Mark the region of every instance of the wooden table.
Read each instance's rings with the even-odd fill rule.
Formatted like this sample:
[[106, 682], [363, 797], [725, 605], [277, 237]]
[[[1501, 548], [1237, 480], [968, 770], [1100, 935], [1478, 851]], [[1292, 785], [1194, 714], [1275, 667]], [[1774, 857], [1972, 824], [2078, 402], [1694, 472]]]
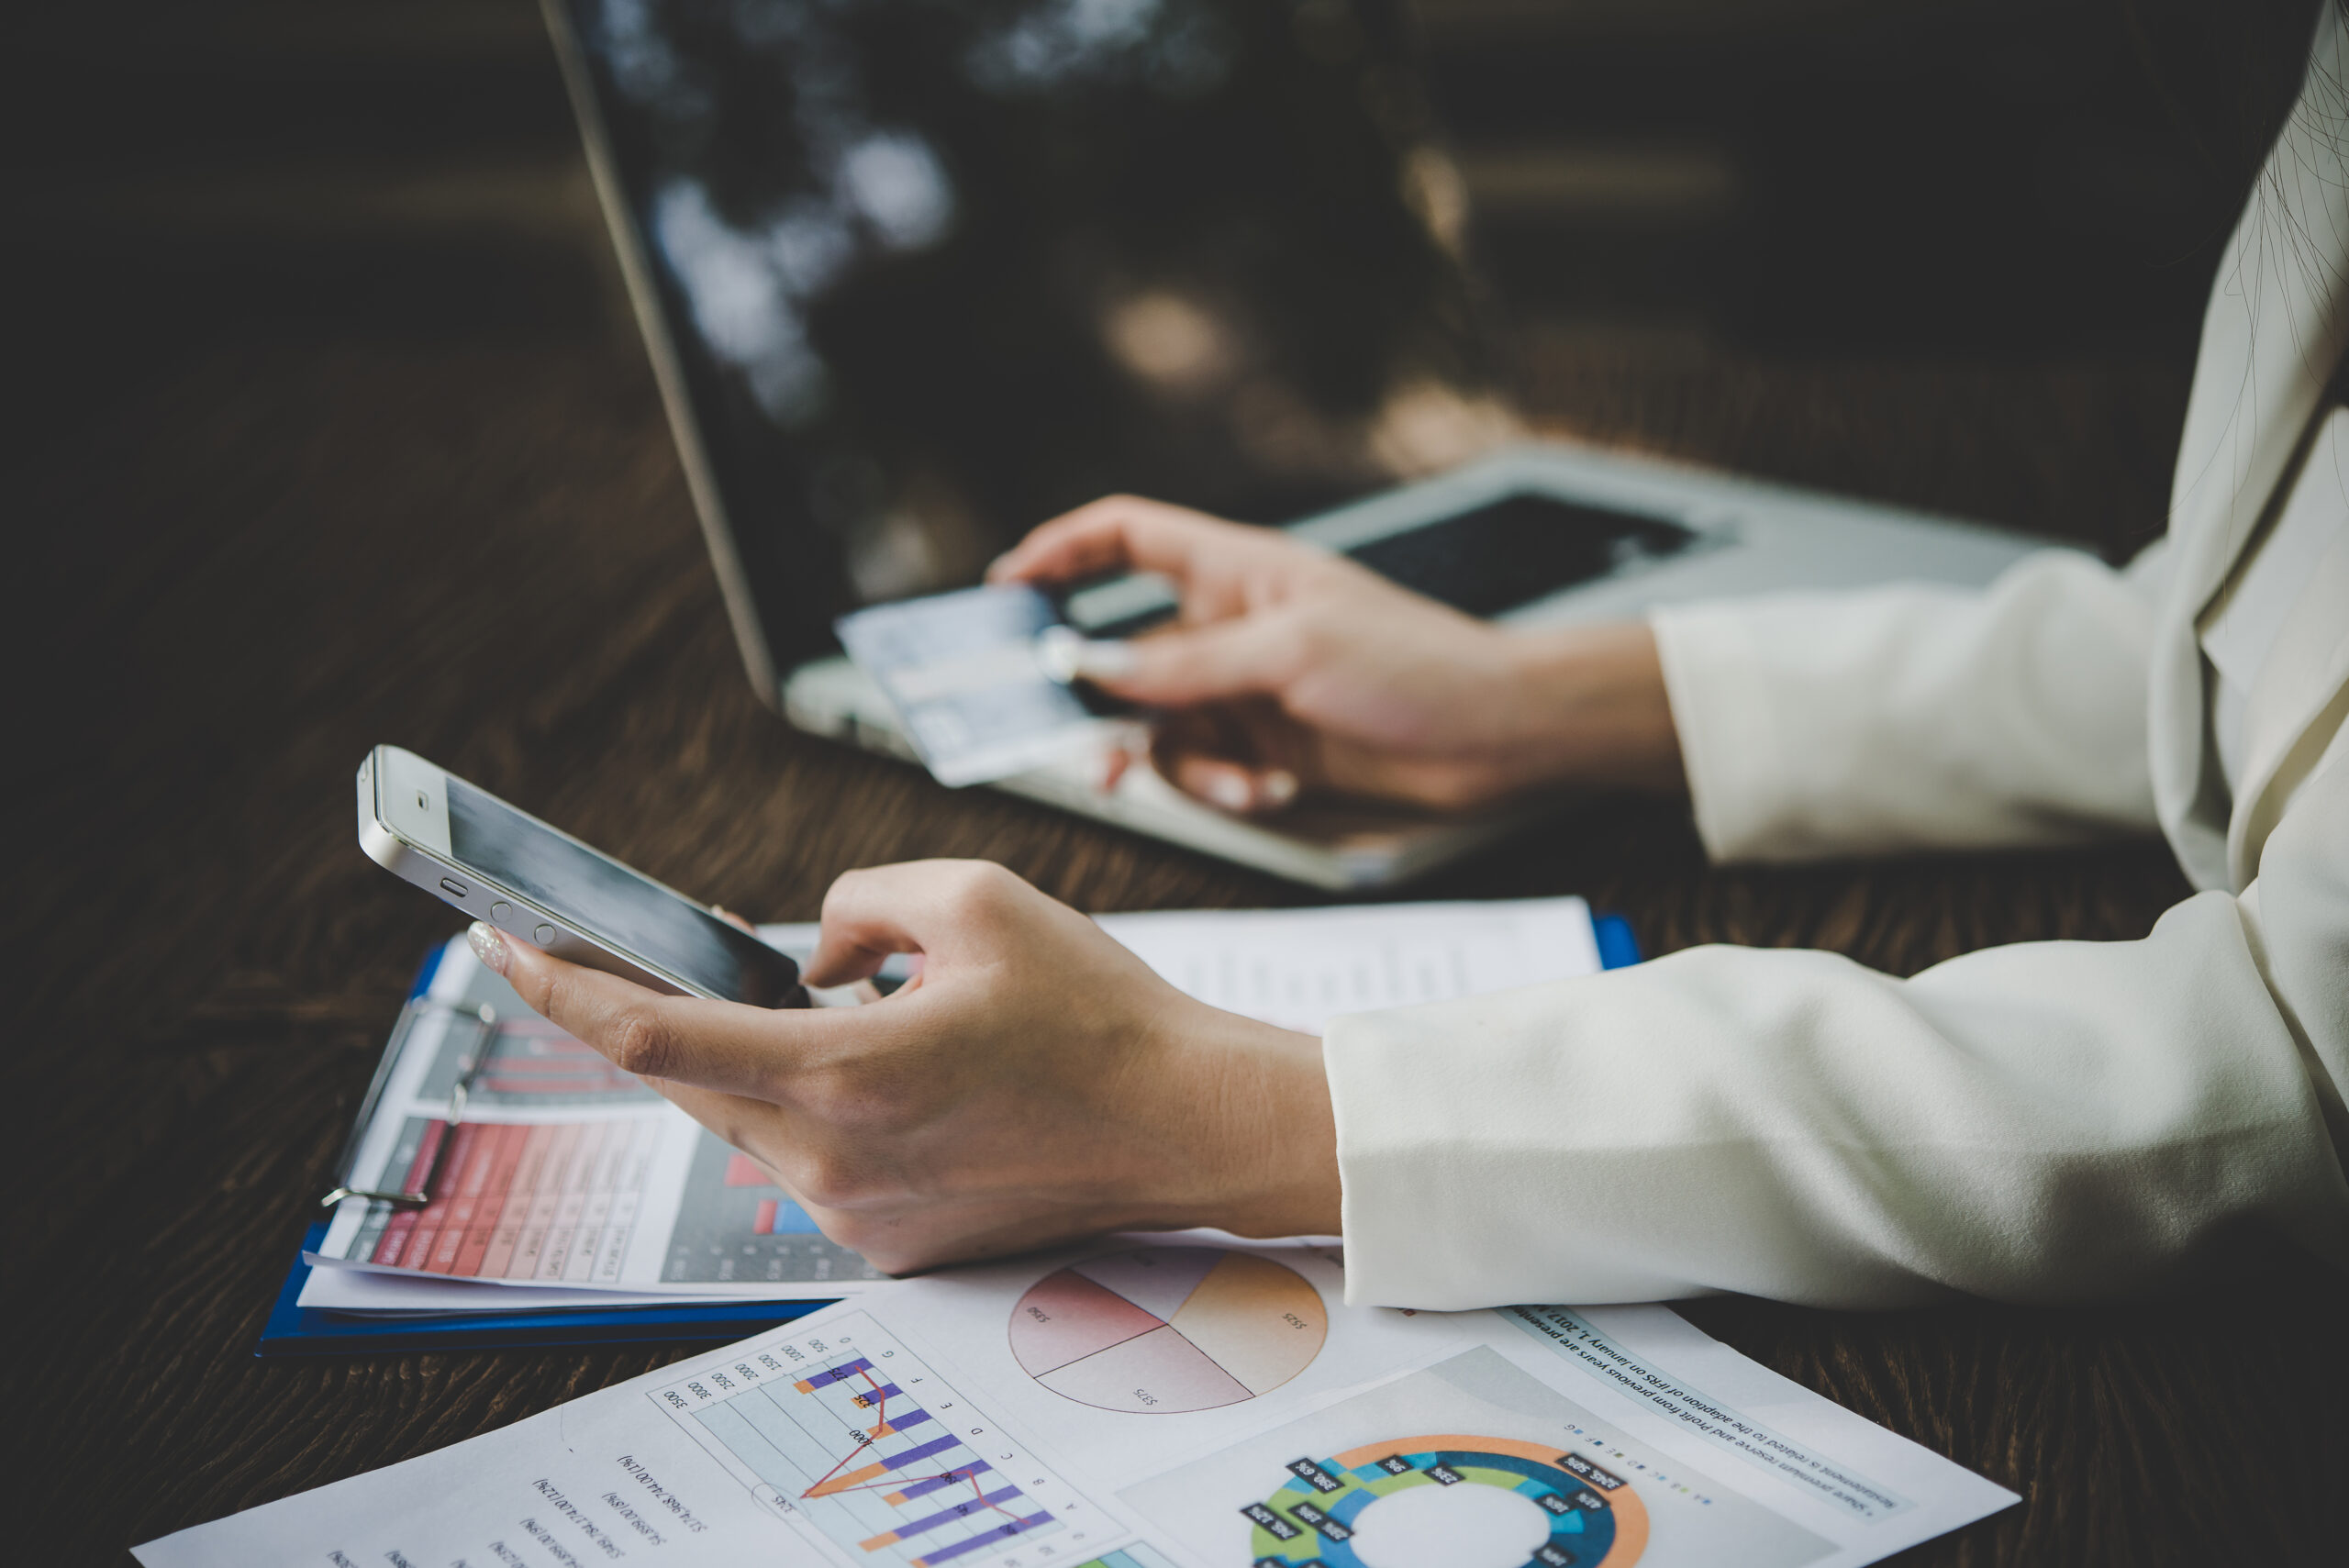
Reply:
[[[17, 584], [17, 679], [6, 1038], [15, 1078], [6, 1251], [8, 1556], [17, 1562], [122, 1562], [125, 1544], [426, 1451], [640, 1373], [684, 1352], [625, 1348], [259, 1362], [251, 1348], [419, 953], [453, 929], [449, 912], [367, 863], [353, 844], [351, 773], [370, 742], [410, 745], [676, 884], [763, 918], [812, 918], [829, 878], [852, 866], [925, 854], [992, 857], [1085, 910], [1298, 902], [1297, 888], [999, 795], [944, 791], [913, 770], [796, 735], [755, 702], [741, 674], [641, 357], [626, 341], [392, 342], [331, 335], [205, 350], [133, 372], [27, 466], [15, 489], [33, 569]], [[1973, 1305], [1885, 1315], [1829, 1314], [1725, 1298], [1686, 1309], [1703, 1328], [1802, 1383], [2024, 1494], [2025, 1505], [1916, 1552], [1931, 1562], [2342, 1562], [2349, 1547], [2349, 1288], [2291, 1257], [2261, 1255], [2193, 1300], [2060, 1312]], [[2117, 550], [2157, 528], [2185, 383], [2181, 365], [1675, 361], [1552, 344], [1527, 367], [1533, 404], [1559, 430], [2064, 532]], [[2138, 937], [2186, 889], [2160, 844], [1780, 870], [1709, 869], [1680, 807], [1631, 803], [1596, 809], [1424, 888], [1445, 896], [1578, 892], [1629, 917], [1651, 954], [1706, 940], [1819, 945], [1901, 973], [1987, 942]]]

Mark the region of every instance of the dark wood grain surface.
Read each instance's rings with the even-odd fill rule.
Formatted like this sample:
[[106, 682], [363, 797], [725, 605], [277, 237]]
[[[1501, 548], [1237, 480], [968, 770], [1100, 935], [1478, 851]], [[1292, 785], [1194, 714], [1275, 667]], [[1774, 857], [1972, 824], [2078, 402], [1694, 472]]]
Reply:
[[[418, 954], [452, 928], [446, 911], [366, 862], [353, 845], [349, 774], [371, 741], [412, 745], [678, 884], [767, 918], [809, 918], [831, 876], [853, 865], [928, 853], [994, 857], [1085, 909], [1282, 903], [1300, 895], [1264, 878], [796, 735], [757, 704], [741, 676], [647, 374], [625, 349], [280, 345], [191, 356], [36, 463], [26, 489], [54, 609], [25, 667], [42, 674], [11, 775], [22, 800], [7, 938], [13, 1089], [6, 1309], [13, 1525], [50, 1543], [37, 1562], [116, 1562], [124, 1544], [427, 1451], [646, 1370], [674, 1351], [611, 1349], [257, 1362], [251, 1345]], [[2340, 1561], [2349, 1447], [2335, 1412], [2349, 1387], [2342, 1283], [2277, 1257], [2192, 1300], [2052, 1313], [1985, 1306], [1859, 1317], [1720, 1299], [1688, 1308], [1699, 1324], [1792, 1377], [2025, 1494], [2025, 1506], [1921, 1551], [1920, 1561], [2035, 1563]], [[1557, 367], [1541, 380], [1563, 428], [2121, 542], [2157, 515], [2158, 457], [2179, 389], [2160, 373], [1720, 366], [1659, 370]], [[1780, 870], [1709, 869], [1679, 808], [1630, 802], [1587, 812], [1428, 888], [1447, 895], [1581, 892], [1631, 917], [1651, 953], [1707, 940], [1818, 944], [1899, 973], [1988, 942], [2138, 936], [2184, 888], [2159, 844]]]
[[[487, 266], [362, 238], [367, 265], [304, 276], [294, 326], [247, 329], [276, 273], [228, 265], [252, 297], [147, 279], [161, 307], [107, 271], [44, 325], [62, 345], [6, 475], [11, 575], [6, 1040], [11, 1071], [0, 1318], [6, 1325], [6, 1557], [14, 1562], [122, 1562], [127, 1544], [426, 1451], [638, 1373], [682, 1351], [598, 1349], [258, 1362], [252, 1346], [418, 956], [454, 928], [447, 910], [373, 867], [353, 844], [351, 772], [371, 742], [412, 746], [676, 884], [763, 918], [812, 918], [829, 878], [851, 866], [934, 853], [993, 857], [1085, 910], [1297, 903], [1304, 895], [1266, 878], [796, 735], [755, 701], [741, 673], [641, 355], [600, 305], [595, 264], [527, 234]], [[2339, 1562], [2349, 1557], [2349, 1287], [2291, 1255], [2254, 1251], [2191, 1298], [2051, 1312], [1976, 1304], [1870, 1317], [1715, 1299], [1686, 1308], [1701, 1326], [1799, 1382], [2023, 1494], [2023, 1506], [1914, 1552], [1915, 1562], [2014, 1564]], [[2021, 360], [1668, 352], [1533, 336], [1523, 352], [1531, 407], [1557, 432], [2061, 533], [2118, 553], [2158, 529], [2188, 369], [2176, 355]], [[1680, 807], [1629, 801], [1596, 807], [1416, 891], [1444, 896], [1578, 892], [1630, 917], [1651, 954], [1705, 941], [1820, 945], [1898, 973], [1990, 942], [2138, 937], [2186, 888], [2159, 843], [1773, 870], [1709, 868]], [[529, 135], [565, 138], [557, 100], [541, 94]], [[130, 327], [76, 338], [100, 312]]]

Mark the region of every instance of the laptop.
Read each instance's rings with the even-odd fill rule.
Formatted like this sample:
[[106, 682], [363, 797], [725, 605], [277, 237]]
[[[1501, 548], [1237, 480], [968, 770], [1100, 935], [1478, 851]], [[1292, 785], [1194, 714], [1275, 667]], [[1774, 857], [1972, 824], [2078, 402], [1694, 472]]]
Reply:
[[[1464, 259], [1458, 188], [1419, 94], [1399, 4], [1294, 8], [1250, 0], [543, 0], [548, 22], [750, 680], [794, 726], [870, 750], [913, 758], [890, 703], [839, 651], [832, 623], [859, 606], [967, 585], [1031, 526], [1104, 493], [1132, 492], [1296, 532], [1469, 612], [1522, 625], [1631, 615], [1676, 599], [1909, 580], [1982, 584], [2042, 539], [1695, 469], [1523, 439], [1492, 354], [1486, 299]], [[1315, 800], [1266, 822], [1225, 816], [1138, 767], [1104, 792], [1098, 759], [1074, 759], [990, 785], [1331, 891], [1392, 887], [1494, 843], [1557, 803], [1459, 816]], [[1062, 612], [1094, 636], [1130, 632], [1169, 608], [1163, 584], [1141, 576], [1078, 586]]]

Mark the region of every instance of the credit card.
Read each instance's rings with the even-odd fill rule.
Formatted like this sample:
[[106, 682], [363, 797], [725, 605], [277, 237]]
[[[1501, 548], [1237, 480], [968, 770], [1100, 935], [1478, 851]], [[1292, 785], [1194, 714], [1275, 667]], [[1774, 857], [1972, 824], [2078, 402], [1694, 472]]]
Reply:
[[1113, 723], [1091, 711], [1077, 693], [1053, 675], [1040, 650], [1040, 639], [1063, 622], [1052, 601], [1031, 586], [976, 588], [878, 606], [847, 615], [835, 623], [847, 654], [877, 684], [896, 709], [904, 730], [936, 779], [951, 787], [990, 782], [1101, 748], [1113, 733]]

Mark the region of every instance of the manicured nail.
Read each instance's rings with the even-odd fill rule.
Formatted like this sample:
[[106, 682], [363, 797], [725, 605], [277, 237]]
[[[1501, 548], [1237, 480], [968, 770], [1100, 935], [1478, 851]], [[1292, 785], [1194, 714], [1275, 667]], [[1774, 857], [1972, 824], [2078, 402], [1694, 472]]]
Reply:
[[1050, 678], [1064, 685], [1081, 678], [1115, 679], [1131, 673], [1139, 662], [1139, 654], [1124, 641], [1088, 639], [1071, 627], [1054, 625], [1038, 634], [1034, 649], [1039, 664]]
[[1063, 686], [1072, 683], [1079, 676], [1078, 661], [1085, 639], [1072, 628], [1056, 625], [1045, 628], [1036, 637], [1035, 652], [1039, 664], [1049, 678]]
[[1245, 813], [1252, 803], [1252, 794], [1246, 778], [1236, 772], [1218, 769], [1208, 773], [1203, 782], [1205, 794], [1211, 803], [1230, 813]]
[[1260, 783], [1261, 802], [1266, 807], [1275, 809], [1286, 806], [1295, 799], [1299, 791], [1299, 781], [1294, 773], [1285, 769], [1274, 769], [1265, 773]]
[[1080, 639], [1074, 651], [1074, 665], [1077, 675], [1094, 679], [1120, 679], [1133, 674], [1139, 668], [1141, 658], [1139, 651], [1127, 642], [1119, 640]]
[[493, 928], [484, 922], [476, 921], [470, 925], [466, 933], [469, 943], [478, 958], [487, 968], [503, 976], [507, 971], [510, 952], [501, 935]]

